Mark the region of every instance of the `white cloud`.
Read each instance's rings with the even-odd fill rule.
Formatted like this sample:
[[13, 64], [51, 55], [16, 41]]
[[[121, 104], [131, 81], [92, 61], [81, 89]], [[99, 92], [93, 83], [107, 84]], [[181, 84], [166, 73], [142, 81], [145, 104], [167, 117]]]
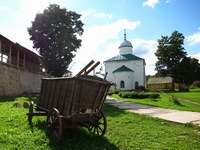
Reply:
[[146, 75], [152, 75], [156, 73], [155, 68], [155, 64], [157, 60], [157, 59], [154, 53], [156, 52], [157, 46], [157, 41], [153, 40], [136, 39], [132, 39], [131, 42], [133, 46], [133, 54], [140, 57], [145, 59], [146, 65]]
[[112, 13], [98, 13], [93, 16], [96, 18], [112, 18]]
[[92, 9], [88, 9], [86, 10], [81, 12], [82, 16], [86, 17], [87, 16], [94, 15], [96, 12], [97, 11]]
[[[75, 65], [73, 66], [71, 71], [73, 71], [74, 75], [80, 70], [89, 62], [92, 60], [99, 60], [102, 64], [102, 62], [119, 54], [119, 50], [118, 48], [121, 43], [123, 40], [123, 35], [120, 35], [120, 33], [123, 33], [124, 28], [128, 29], [129, 30], [135, 30], [138, 26], [139, 28], [140, 23], [139, 21], [131, 22], [125, 19], [121, 19], [113, 23], [99, 26], [92, 26], [86, 29], [85, 28], [84, 34], [82, 38], [82, 45], [80, 49], [79, 49], [75, 58], [74, 59]], [[145, 59], [146, 65], [146, 73], [147, 75], [151, 74], [151, 75], [155, 74], [155, 63], [157, 59], [155, 55], [154, 54], [156, 50], [157, 46], [157, 41], [152, 40], [136, 39], [126, 39], [128, 40], [132, 43], [133, 47], [133, 54], [140, 57]], [[98, 71], [99, 67], [95, 70]], [[120, 40], [118, 40], [119, 38], [120, 36]]]
[[97, 12], [97, 11], [92, 9], [88, 9], [86, 10], [81, 12], [82, 16], [84, 17], [91, 16], [95, 18], [112, 18], [112, 13]]
[[[118, 47], [121, 41], [112, 42], [112, 40], [116, 40], [118, 37], [120, 32], [121, 32], [125, 29], [134, 30], [141, 25], [140, 21], [135, 21], [131, 22], [126, 19], [121, 19], [113, 23], [102, 25], [95, 25], [85, 29], [82, 38], [82, 44], [81, 48], [78, 51], [76, 57], [75, 56], [74, 60], [76, 63], [73, 67], [72, 71], [76, 73], [78, 71], [92, 59], [99, 60], [102, 62], [112, 57], [116, 54], [118, 54]], [[123, 39], [123, 35], [121, 35], [121, 39]]]
[[0, 23], [0, 32], [1, 34], [14, 42], [16, 42], [29, 49], [35, 52], [32, 47], [33, 46], [32, 41], [29, 40], [29, 35], [27, 30], [28, 29], [26, 28], [31, 26], [31, 21], [33, 21], [35, 17], [36, 14], [41, 12], [46, 8], [47, 8], [49, 4], [53, 4], [54, 3], [59, 4], [62, 9], [63, 0], [47, 0], [43, 1], [39, 0], [28, 0], [30, 1], [24, 0], [18, 0], [18, 3], [19, 7], [13, 8], [11, 9], [8, 4], [8, 6], [1, 6], [0, 9], [1, 13], [2, 11], [6, 12], [4, 16], [5, 18], [6, 19], [2, 18], [2, 20], [6, 20], [11, 23], [6, 26], [2, 23], [4, 22]]
[[10, 12], [12, 10], [8, 7], [4, 6], [0, 6], [0, 11], [3, 12]]
[[190, 56], [199, 60], [199, 64], [200, 62], [200, 53], [195, 54], [192, 55]]
[[154, 8], [157, 3], [158, 5], [159, 1], [160, 0], [148, 0], [143, 3], [143, 7], [147, 6], [148, 7]]
[[195, 32], [197, 33], [192, 33], [194, 34], [190, 35], [187, 37], [186, 38], [189, 43], [188, 45], [192, 46], [198, 44], [200, 44], [200, 32]]

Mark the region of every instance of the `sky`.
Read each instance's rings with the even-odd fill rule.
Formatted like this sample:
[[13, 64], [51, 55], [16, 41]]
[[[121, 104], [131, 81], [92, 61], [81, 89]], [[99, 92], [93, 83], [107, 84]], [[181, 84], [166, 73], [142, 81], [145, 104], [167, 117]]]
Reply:
[[[73, 72], [74, 75], [83, 68], [86, 64], [92, 60], [99, 61], [101, 62], [101, 66], [104, 67], [103, 62], [119, 54], [119, 46], [123, 41], [125, 28], [127, 40], [131, 42], [133, 46], [133, 54], [137, 56], [145, 59], [146, 65], [146, 75], [153, 75], [156, 73], [155, 68], [155, 63], [157, 60], [155, 54], [157, 47], [157, 40], [161, 38], [161, 36], [170, 36], [172, 32], [177, 31], [183, 34], [185, 38], [184, 45], [185, 50], [189, 56], [196, 58], [200, 61], [200, 0], [1, 0], [0, 9], [0, 34], [21, 45], [35, 52], [37, 51], [31, 47], [33, 46], [26, 28], [31, 27], [31, 22], [34, 20], [37, 13], [41, 13], [47, 8], [49, 4], [58, 4], [62, 8], [73, 11], [82, 15], [81, 19], [84, 24], [83, 28], [85, 33], [80, 37], [82, 40], [82, 45], [77, 51], [76, 56], [73, 60], [68, 69]], [[95, 70], [98, 71], [100, 67]]]

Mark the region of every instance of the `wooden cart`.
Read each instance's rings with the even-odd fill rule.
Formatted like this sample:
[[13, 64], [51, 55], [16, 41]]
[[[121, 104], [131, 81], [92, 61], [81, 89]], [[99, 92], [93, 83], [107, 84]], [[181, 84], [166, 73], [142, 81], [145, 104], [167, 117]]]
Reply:
[[[42, 83], [41, 88], [40, 95], [35, 106], [31, 100], [28, 116], [28, 120], [31, 125], [32, 123], [32, 116], [47, 116], [46, 123], [46, 130], [49, 135], [54, 142], [59, 142], [62, 134], [62, 130], [66, 128], [82, 127], [86, 127], [92, 132], [98, 135], [104, 135], [106, 131], [107, 125], [105, 114], [101, 110], [111, 83], [105, 80], [95, 76], [87, 75], [100, 63], [98, 62], [91, 67], [90, 66], [95, 62], [91, 61], [88, 65], [83, 68], [75, 77], [55, 78], [46, 78], [42, 79]], [[36, 111], [34, 113], [34, 106]]]

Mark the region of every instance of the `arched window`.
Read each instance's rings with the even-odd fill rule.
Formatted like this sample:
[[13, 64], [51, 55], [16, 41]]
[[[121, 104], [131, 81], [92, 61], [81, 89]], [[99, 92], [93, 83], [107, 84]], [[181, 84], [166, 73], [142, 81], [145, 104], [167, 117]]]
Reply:
[[138, 89], [138, 86], [139, 84], [136, 80], [135, 85], [135, 89]]
[[125, 88], [125, 83], [122, 79], [122, 81], [120, 81], [120, 88]]

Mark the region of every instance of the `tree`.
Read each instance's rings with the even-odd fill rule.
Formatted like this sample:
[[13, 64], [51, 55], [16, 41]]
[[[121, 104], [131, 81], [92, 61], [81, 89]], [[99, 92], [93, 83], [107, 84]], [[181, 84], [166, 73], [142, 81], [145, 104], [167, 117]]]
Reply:
[[63, 75], [68, 67], [72, 60], [75, 55], [74, 53], [81, 45], [81, 40], [77, 38], [77, 36], [81, 36], [83, 32], [83, 24], [80, 19], [81, 15], [80, 15], [73, 11], [68, 11], [68, 10], [64, 8], [60, 8], [60, 6], [55, 4], [50, 4], [47, 9], [44, 10], [43, 13], [38, 13], [35, 18], [36, 19], [32, 22], [32, 26], [28, 29], [28, 31], [30, 35], [30, 40], [32, 40], [35, 48], [39, 51], [40, 55], [43, 57], [44, 61], [45, 68], [49, 74], [53, 75], [58, 77]]
[[178, 32], [179, 31], [174, 31], [171, 35], [170, 37], [166, 36], [161, 36], [161, 39], [158, 40], [158, 45], [155, 54], [157, 56], [158, 60], [156, 63], [156, 68], [154, 68], [158, 71], [157, 75], [162, 76], [168, 76], [172, 77], [172, 89], [174, 89], [174, 83], [177, 79], [179, 75], [178, 72], [178, 67], [183, 58], [185, 58], [187, 54], [183, 46], [184, 42], [184, 38], [183, 34]]
[[185, 59], [184, 57], [178, 67], [178, 75], [180, 76], [177, 76], [177, 82], [180, 83], [186, 84], [189, 85], [193, 83], [195, 81], [200, 80], [200, 64], [198, 63], [198, 59], [189, 57], [185, 57]]

